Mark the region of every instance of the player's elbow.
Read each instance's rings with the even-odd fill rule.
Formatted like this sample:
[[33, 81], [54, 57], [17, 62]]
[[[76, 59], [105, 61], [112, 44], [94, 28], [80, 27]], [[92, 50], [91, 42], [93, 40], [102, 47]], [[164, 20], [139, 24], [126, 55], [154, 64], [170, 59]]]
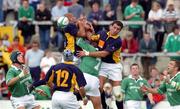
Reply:
[[109, 54], [109, 52], [108, 51], [104, 51], [102, 52], [100, 57], [104, 58], [108, 56]]
[[13, 85], [13, 83], [12, 82], [8, 82], [6, 85], [9, 87]]
[[85, 86], [80, 86], [82, 87], [79, 87], [80, 92], [81, 90], [85, 90], [84, 87]]
[[80, 37], [85, 37], [86, 36], [85, 32], [81, 32], [77, 35]]

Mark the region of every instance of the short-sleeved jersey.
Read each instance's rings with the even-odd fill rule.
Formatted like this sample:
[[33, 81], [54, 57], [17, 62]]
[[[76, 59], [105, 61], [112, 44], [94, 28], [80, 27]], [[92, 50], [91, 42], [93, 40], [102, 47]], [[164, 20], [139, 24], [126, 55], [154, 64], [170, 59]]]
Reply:
[[132, 78], [132, 75], [127, 76], [129, 77], [124, 78], [121, 85], [121, 90], [123, 94], [124, 92], [125, 96], [125, 101], [130, 100], [135, 100], [139, 101], [143, 100], [143, 93], [140, 89], [141, 86], [144, 85], [148, 86], [149, 88], [149, 85], [147, 81], [141, 77], [140, 76], [138, 80], [134, 80], [136, 79]]
[[55, 65], [50, 68], [46, 75], [45, 79], [41, 80], [37, 82], [33, 83], [33, 86], [37, 87], [37, 86], [45, 84], [49, 82], [53, 82], [54, 86], [53, 89], [55, 90], [67, 92], [72, 91], [73, 93], [75, 85], [76, 86], [81, 87], [82, 87], [86, 85], [86, 81], [83, 74], [80, 70], [79, 68], [72, 64], [68, 63], [62, 63]]
[[[30, 93], [28, 89], [29, 85], [32, 84], [32, 79], [30, 74], [27, 74], [27, 75], [22, 78], [21, 78], [13, 85], [8, 87], [8, 88], [11, 93], [13, 97], [20, 97], [26, 95]], [[7, 83], [12, 79], [16, 77], [20, 74], [22, 70], [21, 70], [14, 66], [11, 66], [8, 71], [6, 75], [6, 83]]]
[[[99, 58], [87, 56], [83, 57], [81, 57], [81, 62], [79, 67], [82, 72], [87, 73], [94, 76], [98, 76], [99, 72], [98, 74], [100, 67], [101, 63], [101, 59]], [[91, 52], [96, 51], [97, 51], [97, 49], [83, 40], [83, 38], [78, 38], [76, 42], [76, 44], [84, 50]]]
[[[173, 106], [180, 105], [180, 90], [176, 90], [174, 87], [169, 84], [164, 82], [158, 89], [158, 93], [162, 94], [165, 93], [166, 93], [167, 97], [168, 100], [171, 106]], [[178, 72], [172, 79], [171, 77], [171, 81], [173, 81], [179, 83], [180, 83], [180, 72]]]
[[102, 60], [102, 62], [111, 63], [119, 63], [120, 61], [120, 55], [122, 42], [120, 36], [118, 35], [114, 36], [110, 36], [109, 32], [103, 31], [101, 31], [96, 35], [99, 36], [98, 47], [98, 48], [101, 52], [102, 50], [110, 52], [111, 53], [107, 56], [103, 58], [101, 58]]
[[77, 35], [78, 29], [76, 25], [72, 23], [71, 23], [67, 25], [64, 29], [66, 39], [65, 42], [65, 49], [69, 49], [70, 50], [74, 53], [76, 48], [75, 47], [75, 39]]

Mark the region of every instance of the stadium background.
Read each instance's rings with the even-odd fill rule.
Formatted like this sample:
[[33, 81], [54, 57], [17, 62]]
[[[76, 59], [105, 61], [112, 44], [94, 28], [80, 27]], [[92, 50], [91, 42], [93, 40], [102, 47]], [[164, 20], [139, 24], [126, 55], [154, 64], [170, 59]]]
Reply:
[[[18, 23], [15, 17], [14, 16], [13, 11], [7, 14], [8, 7], [5, 6], [0, 3], [3, 6], [0, 6], [1, 10], [5, 11], [4, 12], [4, 16], [2, 21], [1, 19], [0, 34], [1, 38], [3, 38], [6, 34], [8, 37], [8, 39], [11, 44], [13, 41], [13, 37], [17, 36], [20, 38], [20, 42], [19, 43], [24, 46], [24, 40], [20, 30], [19, 32], [17, 26]], [[160, 72], [162, 72], [164, 68], [165, 69], [167, 65], [163, 63], [167, 63], [169, 59], [168, 55], [169, 56], [174, 55], [180, 55], [178, 54], [165, 54], [162, 49], [162, 51], [154, 55], [158, 57], [157, 60], [156, 66]], [[122, 32], [120, 33], [122, 38], [125, 37], [128, 30], [128, 25], [132, 23], [130, 22], [125, 20], [123, 16], [123, 7], [124, 6], [120, 5], [117, 5], [117, 15], [116, 15], [118, 20], [123, 20], [126, 25]], [[128, 68], [129, 67], [128, 65], [133, 61], [138, 63], [141, 64], [140, 57], [145, 54], [135, 54], [123, 53], [123, 57], [127, 57], [128, 56], [133, 57], [128, 60], [124, 61], [124, 69]], [[58, 46], [54, 45], [53, 42], [51, 42], [49, 47], [53, 52], [53, 57], [57, 60], [55, 61], [60, 62], [61, 58], [61, 54], [59, 51], [59, 50]], [[35, 21], [34, 20], [33, 25], [35, 25], [35, 33], [32, 37], [39, 40], [39, 32], [38, 25], [44, 24], [47, 23], [48, 25], [52, 25], [52, 21], [48, 22], [43, 22]], [[164, 5], [164, 10], [168, 4], [173, 3], [175, 8], [176, 10], [177, 8], [178, 17], [179, 19], [180, 7], [180, 1], [178, 0], [167, 0], [165, 7]], [[154, 38], [153, 34], [153, 28], [149, 27], [146, 27], [147, 21], [143, 20], [145, 21], [135, 22], [131, 22], [135, 24], [137, 24], [135, 23], [143, 25], [143, 29], [146, 30], [148, 30], [150, 33], [152, 38]], [[83, 3], [83, 1], [85, 1], [84, 4], [84, 12], [87, 16], [91, 9], [89, 3], [90, 0], [81, 0], [79, 1]], [[50, 10], [56, 3], [56, 1], [54, 0], [45, 0], [46, 4], [47, 2], [47, 6]], [[10, 63], [8, 59], [8, 53], [1, 52], [1, 54], [3, 57], [4, 61], [6, 64], [10, 64]], [[98, 25], [107, 25], [112, 21], [108, 21], [103, 20], [99, 21]], [[109, 1], [107, 0], [96, 0], [100, 2], [102, 11], [104, 9], [103, 6], [106, 6], [102, 3], [106, 3]], [[53, 29], [51, 26], [51, 30], [50, 35], [52, 39], [56, 34], [56, 31], [55, 33]], [[63, 5], [67, 6], [67, 7], [71, 5], [71, 0], [65, 0], [65, 4]], [[8, 100], [5, 104], [4, 101], [0, 101], [1, 106], [4, 105], [10, 105], [10, 103]], [[163, 45], [164, 46], [168, 34], [166, 33], [164, 38]], [[123, 0], [119, 0], [119, 2], [121, 4], [121, 3]], [[178, 19], [177, 25], [178, 24], [180, 24]], [[113, 0], [116, 2], [118, 1], [118, 0]], [[129, 0], [125, 0], [124, 1], [128, 1]], [[164, 0], [160, 0], [158, 1], [162, 1]], [[4, 0], [0, 0], [1, 1], [3, 1]], [[151, 1], [156, 1], [154, 0], [153, 0]], [[145, 5], [150, 5], [148, 4], [147, 4]], [[164, 103], [167, 104], [167, 102]], [[145, 107], [141, 108], [143, 109]], [[5, 13], [6, 11], [6, 15]]]

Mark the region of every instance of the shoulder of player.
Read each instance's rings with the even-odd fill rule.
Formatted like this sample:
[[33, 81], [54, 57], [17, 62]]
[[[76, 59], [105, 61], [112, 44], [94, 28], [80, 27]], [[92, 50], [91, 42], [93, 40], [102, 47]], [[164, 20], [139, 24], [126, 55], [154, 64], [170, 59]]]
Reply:
[[12, 74], [13, 71], [14, 73], [15, 68], [14, 70], [11, 66], [7, 72], [7, 76], [8, 74]]
[[99, 37], [106, 36], [107, 38], [108, 34], [107, 36], [107, 31], [103, 30], [100, 31], [96, 34], [99, 34], [101, 36]]
[[68, 33], [68, 32], [73, 30], [74, 29], [79, 28], [75, 25], [77, 24], [71, 23], [70, 23], [64, 28], [64, 32]]
[[77, 28], [76, 24], [74, 23], [69, 23], [64, 29], [70, 28], [74, 27], [72, 28]]
[[138, 8], [142, 8], [142, 6], [138, 4], [136, 7]]
[[132, 79], [128, 77], [126, 77], [121, 81], [127, 81]]
[[176, 81], [180, 82], [180, 71], [179, 71], [176, 77]]

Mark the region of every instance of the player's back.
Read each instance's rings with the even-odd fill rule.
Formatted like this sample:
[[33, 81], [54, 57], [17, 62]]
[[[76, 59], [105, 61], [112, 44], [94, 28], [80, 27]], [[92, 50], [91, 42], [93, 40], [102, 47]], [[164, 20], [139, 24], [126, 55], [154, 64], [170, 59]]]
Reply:
[[[54, 89], [55, 90], [67, 92], [72, 91], [74, 91], [74, 86], [77, 85], [81, 86], [85, 86], [86, 82], [87, 81], [84, 81], [83, 77], [84, 79], [84, 77], [82, 73], [75, 65], [66, 63], [60, 63], [62, 64], [58, 64], [52, 67], [52, 74], [51, 76], [53, 77]], [[79, 80], [77, 79], [82, 78], [82, 80]]]

